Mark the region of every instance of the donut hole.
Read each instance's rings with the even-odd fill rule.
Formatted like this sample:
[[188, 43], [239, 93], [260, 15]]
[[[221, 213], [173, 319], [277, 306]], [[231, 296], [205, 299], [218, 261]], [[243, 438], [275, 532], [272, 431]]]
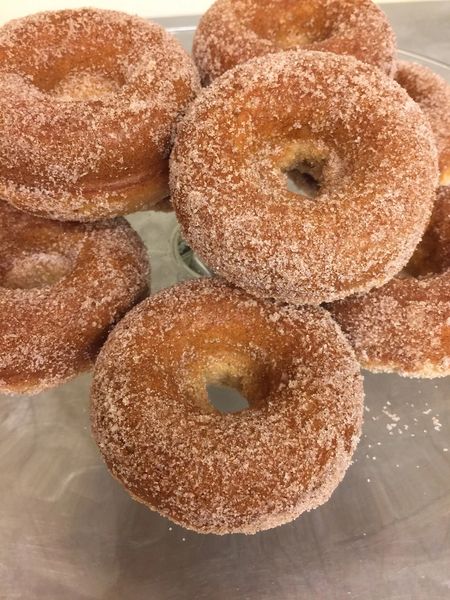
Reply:
[[[30, 65], [21, 61], [13, 67], [17, 74], [22, 76], [24, 80], [45, 94], [63, 101], [80, 101], [99, 98], [104, 96], [117, 93], [127, 82], [131, 76], [127, 60], [121, 60], [117, 54], [117, 50], [105, 47], [100, 53], [93, 47], [86, 48], [78, 55], [59, 49], [50, 47], [44, 64], [36, 65], [34, 69], [30, 71]], [[100, 49], [105, 44], [99, 44]]]
[[285, 49], [300, 47], [323, 41], [332, 35], [333, 21], [327, 13], [324, 1], [299, 2], [295, 0], [286, 1], [281, 12], [278, 3], [272, 0], [264, 11], [259, 10], [248, 10], [248, 2], [243, 2], [238, 5], [237, 11], [239, 19], [243, 23], [260, 37], [270, 41], [280, 48]]
[[227, 358], [225, 362], [218, 362], [207, 370], [204, 376], [206, 399], [209, 407], [220, 413], [235, 413], [260, 406], [264, 401], [267, 395], [270, 383], [270, 379], [264, 371], [256, 365], [239, 365], [237, 360]]
[[319, 196], [326, 179], [333, 175], [332, 171], [337, 169], [332, 165], [336, 162], [333, 154], [322, 142], [312, 139], [309, 131], [305, 131], [300, 139], [291, 140], [284, 144], [280, 144], [280, 150], [276, 150], [272, 158], [275, 168], [280, 170], [284, 180], [284, 187], [290, 193], [313, 199]]
[[238, 388], [230, 385], [211, 383], [206, 386], [206, 389], [209, 403], [218, 411], [223, 414], [240, 412], [249, 408], [249, 402], [242, 394]]
[[119, 64], [107, 57], [93, 65], [90, 59], [75, 62], [70, 58], [58, 65], [58, 61], [46, 68], [38, 71], [32, 75], [33, 85], [42, 92], [61, 101], [79, 101], [94, 100], [120, 91], [127, 81], [127, 75]]
[[0, 272], [0, 283], [2, 287], [12, 289], [28, 289], [43, 288], [51, 286], [55, 284], [68, 274], [70, 273], [73, 267], [72, 260], [68, 257], [59, 253], [53, 252], [36, 252], [32, 253], [26, 253], [9, 259], [8, 264], [4, 265]]
[[134, 20], [129, 18], [118, 21], [115, 16], [86, 9], [77, 11], [59, 11], [52, 14], [31, 17], [31, 21], [35, 20], [34, 27], [31, 22], [24, 29], [23, 35], [15, 39], [14, 54], [8, 65], [9, 71], [21, 76], [26, 83], [32, 85], [40, 91], [63, 101], [79, 101], [98, 98], [117, 92], [133, 77], [132, 66], [136, 66], [144, 55], [146, 49], [136, 36]]
[[183, 381], [184, 393], [206, 413], [215, 412], [219, 414], [236, 413], [246, 410], [259, 409], [265, 406], [267, 398], [277, 379], [269, 366], [262, 361], [244, 351], [228, 350], [217, 353], [217, 349], [207, 343], [203, 357], [190, 367], [190, 377]]
[[101, 72], [93, 71], [81, 71], [75, 70], [69, 72], [47, 92], [61, 100], [66, 101], [81, 101], [97, 99], [101, 98], [107, 95], [116, 93], [121, 89], [121, 84], [116, 80], [108, 76]]
[[320, 194], [323, 166], [319, 165], [315, 165], [309, 161], [304, 161], [289, 169], [284, 171], [287, 178], [286, 187], [289, 192], [312, 199], [316, 198]]

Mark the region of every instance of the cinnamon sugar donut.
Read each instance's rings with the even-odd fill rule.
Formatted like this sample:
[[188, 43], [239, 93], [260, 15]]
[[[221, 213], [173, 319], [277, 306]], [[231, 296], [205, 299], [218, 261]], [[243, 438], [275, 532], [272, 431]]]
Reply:
[[[93, 433], [109, 469], [135, 498], [179, 524], [202, 533], [253, 533], [285, 523], [326, 501], [343, 477], [360, 435], [363, 397], [362, 382], [354, 356], [342, 333], [322, 308], [295, 308], [249, 297], [246, 293], [215, 278], [193, 280], [163, 291], [143, 302], [118, 325], [108, 339], [96, 363], [92, 393], [91, 413]], [[237, 413], [220, 413], [209, 403], [205, 386], [212, 382], [239, 388], [247, 399], [250, 407]]]
[[426, 67], [418, 64], [399, 61], [396, 74], [396, 80], [420, 106], [430, 123], [438, 148], [441, 179], [441, 185], [450, 185], [450, 84], [441, 77]]
[[317, 50], [352, 55], [364, 62], [377, 66], [388, 74], [393, 72], [395, 49], [395, 36], [384, 13], [370, 0], [314, 0], [307, 2], [296, 0], [217, 0], [200, 20], [194, 39], [193, 54], [203, 80], [206, 84], [234, 66], [257, 56], [289, 49]]
[[394, 372], [413, 377], [436, 377], [450, 375], [450, 187], [440, 187], [429, 228], [404, 272], [382, 287], [365, 295], [352, 297], [333, 304], [330, 311], [347, 334], [363, 366], [372, 371]]
[[[254, 59], [227, 72], [197, 98], [180, 127], [171, 159], [171, 181], [172, 201], [185, 238], [204, 263], [215, 272], [254, 295], [274, 298], [295, 304], [315, 304], [340, 298], [385, 284], [407, 263], [422, 235], [428, 221], [438, 178], [436, 154], [432, 133], [421, 110], [399, 85], [376, 69], [347, 56], [319, 52], [289, 51]], [[307, 173], [319, 180], [319, 194], [313, 199], [287, 191], [287, 177], [293, 173]]]
[[145, 249], [137, 235], [125, 221], [120, 219], [88, 225], [50, 221], [31, 216], [0, 202], [0, 393], [35, 393], [63, 382], [90, 367], [110, 327], [147, 293], [148, 262]]
[[85, 221], [124, 214], [151, 207], [168, 195], [168, 158], [176, 120], [194, 96], [199, 84], [194, 65], [177, 41], [156, 24], [118, 12], [92, 9], [83, 9], [41, 13], [8, 23], [0, 29], [0, 194], [16, 207], [38, 215], [63, 220]]

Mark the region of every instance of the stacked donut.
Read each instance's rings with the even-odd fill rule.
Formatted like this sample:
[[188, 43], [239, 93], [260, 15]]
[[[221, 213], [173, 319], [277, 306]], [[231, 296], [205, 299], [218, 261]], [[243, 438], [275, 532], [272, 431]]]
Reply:
[[[164, 292], [140, 305], [116, 329], [99, 355], [93, 389], [93, 431], [109, 468], [134, 497], [178, 523], [201, 532], [253, 532], [283, 523], [326, 500], [348, 467], [361, 427], [362, 391], [353, 351], [363, 360], [349, 325], [347, 342], [328, 327], [332, 324], [320, 304], [325, 304], [340, 321], [337, 307], [379, 293], [384, 296], [397, 280], [408, 305], [420, 304], [423, 329], [426, 310], [433, 310], [433, 338], [448, 329], [449, 303], [436, 271], [414, 271], [411, 264], [433, 265], [436, 251], [445, 262], [446, 228], [435, 215], [423, 242], [411, 259], [433, 214], [447, 214], [443, 201], [435, 204], [439, 162], [442, 185], [448, 180], [449, 88], [440, 78], [420, 67], [396, 63], [393, 33], [381, 12], [370, 1], [318, 1], [310, 3], [287, 1], [218, 0], [202, 19], [194, 39], [194, 56], [205, 87], [179, 125], [170, 164], [171, 198], [184, 238], [215, 276], [209, 283], [205, 278]], [[209, 382], [237, 387], [249, 401], [249, 409], [233, 415], [221, 415], [209, 404], [205, 389]], [[444, 374], [450, 352], [448, 334], [432, 357], [434, 370], [423, 356], [430, 346], [423, 343], [422, 367], [414, 366], [407, 373]], [[396, 347], [406, 354], [408, 331], [402, 337], [374, 338], [379, 352]], [[359, 320], [369, 332], [375, 316], [393, 328], [392, 315], [373, 312]], [[317, 390], [309, 420], [303, 412]], [[300, 194], [290, 190], [289, 180], [301, 187]], [[400, 366], [385, 360], [384, 370]]]
[[[42, 221], [42, 216], [67, 221], [87, 221], [156, 206], [169, 194], [184, 237], [214, 276], [183, 283], [143, 300], [114, 327], [96, 361], [91, 399], [92, 430], [108, 468], [133, 497], [180, 524], [203, 533], [252, 533], [284, 523], [328, 500], [349, 466], [361, 432], [363, 395], [360, 366], [422, 377], [450, 373], [450, 244], [448, 184], [450, 180], [450, 86], [423, 67], [396, 62], [394, 36], [385, 16], [370, 0], [263, 0], [217, 0], [201, 21], [194, 40], [194, 57], [205, 89], [198, 91], [195, 69], [178, 46], [158, 26], [124, 15], [103, 11], [66, 11], [40, 15], [6, 25], [0, 33], [0, 194], [23, 213], [5, 205], [5, 247], [11, 258], [0, 266], [2, 302], [10, 309], [3, 327], [12, 346], [10, 361], [0, 374], [8, 390], [28, 390], [44, 368], [53, 369], [44, 382], [64, 380], [92, 361], [112, 324], [144, 295], [146, 263], [138, 240], [122, 220], [85, 223]], [[249, 409], [223, 414], [208, 401], [207, 386], [212, 383], [234, 387], [248, 399]], [[32, 346], [30, 309], [42, 315], [41, 345]], [[53, 311], [62, 327], [47, 339]], [[40, 285], [30, 285], [28, 255]]]
[[198, 91], [198, 77], [194, 65], [181, 46], [158, 25], [117, 12], [86, 9], [42, 13], [8, 23], [0, 29], [0, 199], [0, 335], [3, 343], [0, 361], [0, 392], [33, 394], [62, 382], [90, 368], [111, 327], [148, 293], [149, 263], [145, 246], [121, 215], [157, 205], [168, 196], [168, 160], [176, 121]]

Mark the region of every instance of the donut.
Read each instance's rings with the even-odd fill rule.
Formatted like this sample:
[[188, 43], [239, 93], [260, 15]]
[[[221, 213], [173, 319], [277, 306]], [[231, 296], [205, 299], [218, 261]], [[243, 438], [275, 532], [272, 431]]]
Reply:
[[438, 149], [441, 180], [441, 185], [450, 185], [450, 86], [448, 82], [425, 66], [400, 60], [397, 65], [396, 80], [420, 106], [430, 123]]
[[90, 368], [112, 325], [146, 295], [149, 265], [144, 245], [125, 220], [119, 218], [94, 224], [64, 223], [42, 219], [17, 210], [4, 202], [0, 202], [0, 393], [15, 394], [33, 394], [57, 385]]
[[194, 96], [199, 86], [198, 76], [190, 58], [177, 41], [156, 24], [118, 12], [92, 9], [82, 9], [41, 13], [9, 22], [0, 29], [0, 196], [24, 211], [59, 220], [90, 221], [150, 208], [168, 196], [168, 158], [176, 122]]
[[208, 83], [231, 68], [254, 57], [290, 49], [299, 49], [325, 51], [354, 56], [360, 60], [380, 68], [388, 74], [393, 74], [395, 51], [395, 36], [384, 13], [370, 0], [315, 0], [307, 2], [295, 0], [217, 0], [202, 17], [194, 37], [193, 54], [204, 84]]
[[395, 372], [403, 376], [429, 378], [450, 375], [450, 187], [440, 187], [430, 224], [423, 239], [406, 268], [396, 277], [384, 286], [367, 294], [353, 297], [334, 303], [329, 307], [333, 315], [348, 336], [362, 365], [368, 370], [378, 372]]
[[[408, 262], [424, 231], [430, 215], [438, 177], [436, 150], [431, 130], [420, 108], [399, 85], [375, 68], [347, 56], [313, 51], [288, 51], [254, 59], [227, 72], [199, 96], [180, 125], [171, 160], [171, 197], [184, 237], [203, 262], [214, 272], [256, 296], [273, 298], [295, 304], [316, 304], [337, 299], [387, 283]], [[287, 190], [288, 175], [305, 173], [317, 182], [318, 194], [312, 198]]]
[[[91, 399], [91, 418], [93, 434], [109, 469], [134, 498], [177, 523], [201, 533], [253, 533], [285, 523], [326, 501], [343, 477], [349, 465], [361, 431], [363, 392], [359, 368], [348, 342], [326, 311], [317, 307], [295, 308], [257, 299], [217, 278], [203, 278], [183, 283], [158, 293], [143, 302], [126, 316], [109, 337], [96, 362]], [[236, 387], [247, 397], [249, 408], [235, 413], [221, 413], [208, 401], [206, 386], [211, 383]]]

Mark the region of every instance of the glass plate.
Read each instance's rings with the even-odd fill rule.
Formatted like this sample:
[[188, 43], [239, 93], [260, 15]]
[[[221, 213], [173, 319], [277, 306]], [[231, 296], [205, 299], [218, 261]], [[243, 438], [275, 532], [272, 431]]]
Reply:
[[[201, 536], [178, 527], [134, 501], [109, 474], [89, 433], [89, 376], [83, 376], [55, 390], [30, 398], [0, 397], [0, 597], [7, 599], [147, 599], [154, 600], [239, 598], [253, 600], [357, 598], [450, 598], [450, 533], [449, 522], [450, 494], [450, 393], [448, 380], [422, 381], [390, 376], [365, 374], [366, 408], [364, 432], [352, 467], [328, 503], [288, 525], [253, 536]], [[134, 214], [129, 220], [149, 246], [153, 270], [152, 285], [153, 292], [187, 276], [182, 265], [174, 259], [170, 242], [176, 222], [173, 214]], [[428, 65], [450, 81], [450, 69], [441, 63], [408, 53], [400, 53], [405, 58]], [[193, 27], [185, 27], [174, 31], [188, 48], [191, 44]]]

